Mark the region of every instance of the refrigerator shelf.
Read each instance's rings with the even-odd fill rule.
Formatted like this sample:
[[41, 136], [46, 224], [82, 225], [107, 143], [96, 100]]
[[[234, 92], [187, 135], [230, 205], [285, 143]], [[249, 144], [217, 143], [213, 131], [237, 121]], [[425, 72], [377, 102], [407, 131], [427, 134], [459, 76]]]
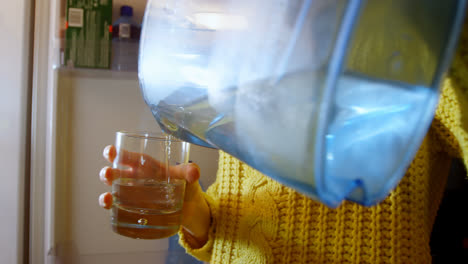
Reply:
[[[65, 69], [68, 71], [87, 71], [85, 72], [95, 71], [100, 72], [100, 76], [103, 71], [114, 72], [116, 76], [117, 72], [124, 72], [126, 76], [130, 73], [136, 74], [138, 67], [138, 55], [139, 41], [111, 41], [107, 42], [90, 40], [77, 42], [72, 43], [63, 38], [56, 38], [52, 41], [54, 48], [52, 59], [54, 69]], [[96, 53], [95, 50], [105, 50], [105, 53]], [[74, 50], [72, 55], [70, 50]], [[78, 54], [76, 50], [81, 50]], [[89, 47], [89, 51], [82, 51], [88, 49]]]
[[60, 75], [76, 77], [81, 78], [106, 79], [123, 80], [133, 80], [138, 81], [138, 73], [135, 71], [122, 71], [110, 69], [106, 69], [84, 68], [78, 68], [63, 66], [56, 68], [56, 69]]

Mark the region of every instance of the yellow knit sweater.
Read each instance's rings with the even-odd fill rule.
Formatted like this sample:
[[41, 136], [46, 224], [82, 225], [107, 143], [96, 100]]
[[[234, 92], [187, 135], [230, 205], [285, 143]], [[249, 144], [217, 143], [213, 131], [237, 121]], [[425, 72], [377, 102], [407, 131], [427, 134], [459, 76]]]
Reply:
[[213, 219], [208, 242], [200, 249], [192, 249], [181, 232], [180, 242], [189, 253], [200, 259], [214, 263], [412, 263], [431, 263], [429, 242], [432, 227], [442, 195], [452, 157], [463, 157], [466, 166], [468, 158], [468, 35], [466, 31], [461, 37], [461, 43], [448, 76], [443, 83], [442, 93], [434, 121], [415, 158], [398, 187], [379, 205], [368, 208], [347, 201], [336, 209], [330, 209], [272, 180], [227, 154], [220, 152], [219, 169], [216, 182], [208, 189], [206, 197], [210, 207]]

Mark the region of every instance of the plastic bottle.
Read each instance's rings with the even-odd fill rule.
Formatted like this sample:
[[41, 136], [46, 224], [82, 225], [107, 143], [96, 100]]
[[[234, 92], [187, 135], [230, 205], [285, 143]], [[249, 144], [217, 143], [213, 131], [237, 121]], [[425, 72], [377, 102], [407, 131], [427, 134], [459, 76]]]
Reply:
[[113, 23], [112, 30], [112, 37], [113, 35], [112, 46], [113, 53], [112, 60], [112, 69], [122, 71], [137, 71], [138, 67], [138, 56], [139, 42], [141, 30], [141, 26], [133, 19], [133, 7], [126, 5], [122, 5], [120, 11], [120, 17]]

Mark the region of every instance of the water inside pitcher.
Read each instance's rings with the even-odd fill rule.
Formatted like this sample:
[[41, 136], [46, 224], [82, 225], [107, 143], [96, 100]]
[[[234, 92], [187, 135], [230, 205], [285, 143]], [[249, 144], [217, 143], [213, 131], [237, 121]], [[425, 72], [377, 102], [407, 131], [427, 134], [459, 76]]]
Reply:
[[401, 179], [422, 141], [432, 120], [437, 102], [440, 81], [449, 64], [465, 12], [466, 1], [407, 0], [379, 1], [312, 0], [227, 0], [223, 1], [203, 0], [181, 0], [163, 1], [149, 0], [144, 17], [139, 58], [139, 78], [144, 99], [162, 129], [183, 140], [203, 146], [221, 149], [268, 176], [331, 207], [336, 207], [345, 199], [365, 205], [372, 205], [384, 199]]

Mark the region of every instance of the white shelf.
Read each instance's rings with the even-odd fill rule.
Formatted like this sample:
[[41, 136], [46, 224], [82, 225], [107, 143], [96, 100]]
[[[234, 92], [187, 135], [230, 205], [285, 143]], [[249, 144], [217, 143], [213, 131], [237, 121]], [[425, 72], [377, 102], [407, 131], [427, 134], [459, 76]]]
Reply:
[[82, 78], [105, 79], [128, 80], [133, 80], [138, 81], [138, 73], [135, 71], [121, 71], [110, 69], [105, 69], [83, 68], [78, 68], [58, 67], [57, 70], [62, 75], [75, 77]]

